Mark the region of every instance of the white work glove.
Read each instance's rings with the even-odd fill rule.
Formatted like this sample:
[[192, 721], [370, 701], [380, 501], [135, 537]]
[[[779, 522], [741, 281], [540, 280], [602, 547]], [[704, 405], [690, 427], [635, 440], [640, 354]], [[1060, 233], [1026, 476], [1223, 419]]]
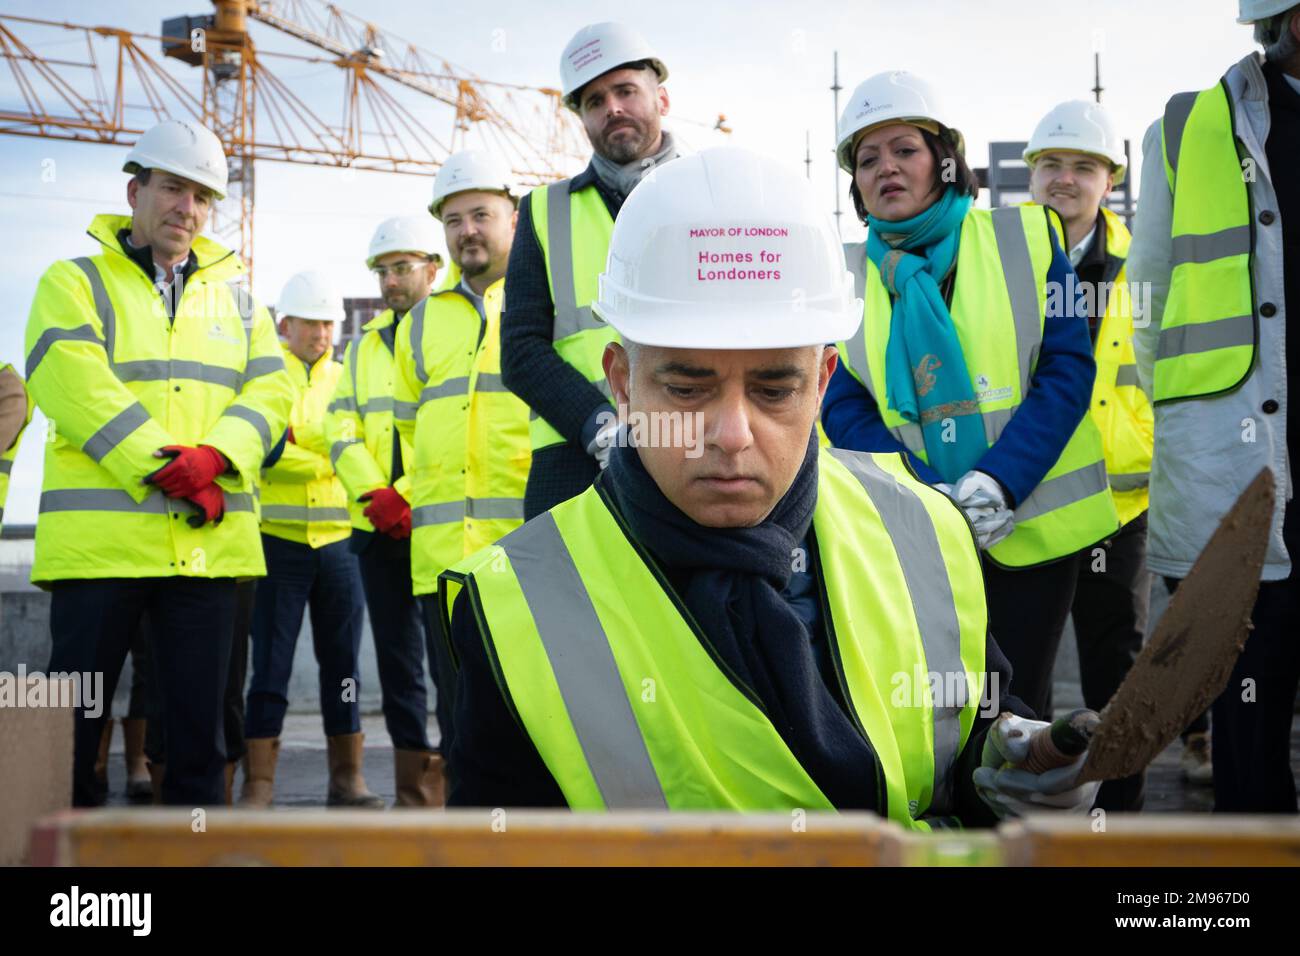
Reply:
[[979, 546], [983, 551], [988, 549], [1011, 534], [1014, 529], [1014, 517], [999, 483], [992, 477], [982, 472], [973, 470], [968, 472], [956, 482], [950, 495], [965, 512], [976, 533]]
[[602, 471], [607, 467], [612, 448], [616, 446], [620, 427], [619, 422], [615, 421], [601, 427], [586, 448], [587, 453], [595, 458]]
[[981, 767], [974, 771], [973, 780], [978, 794], [1000, 819], [1042, 812], [1082, 814], [1090, 811], [1101, 782], [1075, 783], [1087, 757], [1086, 752], [1069, 765], [1038, 774], [1016, 767], [1027, 757], [1031, 738], [1037, 733], [1049, 731], [1049, 722], [1030, 720], [1008, 713], [1000, 716], [990, 728], [985, 740]]

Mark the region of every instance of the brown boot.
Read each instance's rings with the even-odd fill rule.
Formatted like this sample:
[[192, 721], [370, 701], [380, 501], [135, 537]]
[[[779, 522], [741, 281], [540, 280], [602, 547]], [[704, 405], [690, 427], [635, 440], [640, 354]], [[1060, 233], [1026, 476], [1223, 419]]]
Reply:
[[161, 792], [162, 783], [165, 769], [165, 764], [161, 762], [147, 761], [147, 767], [150, 779], [151, 795], [151, 803], [154, 805], [162, 805]]
[[384, 799], [368, 790], [362, 772], [364, 735], [360, 733], [327, 736], [329, 780], [326, 806], [380, 809], [385, 807]]
[[396, 807], [443, 807], [445, 803], [445, 788], [442, 756], [431, 751], [395, 750]]
[[114, 723], [114, 718], [108, 718], [104, 722], [94, 767], [94, 774], [96, 782], [101, 791], [106, 795], [108, 785], [107, 768]]
[[271, 738], [248, 738], [247, 743], [248, 750], [245, 759], [245, 779], [238, 805], [247, 808], [265, 808], [271, 806], [274, 789], [274, 778], [280, 743], [278, 736]]
[[233, 791], [234, 783], [238, 761], [231, 761], [226, 763], [225, 770], [224, 793], [224, 802], [226, 806], [233, 806]]
[[125, 761], [127, 774], [126, 795], [131, 802], [150, 802], [152, 795], [152, 787], [147, 760], [144, 753], [147, 721], [141, 718], [127, 718], [122, 721], [125, 750]]

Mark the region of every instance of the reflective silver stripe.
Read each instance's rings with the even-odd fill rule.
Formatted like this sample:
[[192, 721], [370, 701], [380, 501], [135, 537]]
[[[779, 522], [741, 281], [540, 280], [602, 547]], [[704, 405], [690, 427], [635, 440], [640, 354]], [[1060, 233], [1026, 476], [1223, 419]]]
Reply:
[[1171, 97], [1166, 105], [1162, 127], [1167, 160], [1171, 169], [1177, 172], [1181, 143], [1186, 124], [1199, 93], [1195, 92], [1182, 92]]
[[350, 395], [334, 399], [330, 402], [327, 408], [327, 413], [332, 413], [340, 411], [344, 411], [353, 413], [357, 413], [357, 406], [353, 396]]
[[37, 342], [27, 357], [25, 372], [26, 378], [30, 379], [48, 351], [55, 342], [67, 340], [91, 342], [102, 347], [103, 343], [90, 325], [86, 324], [73, 329], [55, 328], [46, 329], [39, 337]]
[[284, 370], [285, 366], [282, 358], [278, 356], [269, 356], [265, 357], [253, 358], [247, 361], [243, 375], [244, 379], [248, 380]]
[[392, 412], [394, 408], [394, 398], [385, 396], [377, 396], [369, 399], [359, 406], [360, 414], [364, 416], [373, 413], [377, 413]]
[[667, 803], [630, 704], [612, 649], [587, 590], [549, 511], [503, 538], [500, 544], [505, 551], [532, 616], [586, 761], [607, 809], [667, 809]]
[[[964, 698], [960, 701], [942, 701], [950, 706], [933, 706], [934, 766], [933, 796], [927, 813], [945, 813], [952, 807], [952, 774], [960, 749], [960, 714], [969, 692], [965, 666], [961, 656], [961, 637], [953, 593], [937, 532], [926, 508], [917, 495], [882, 470], [869, 455], [832, 448], [831, 454], [859, 480], [889, 533], [905, 579], [926, 659], [925, 671], [943, 675], [942, 688], [953, 687]], [[961, 674], [961, 680], [948, 679], [949, 674]]]
[[346, 448], [352, 445], [361, 444], [361, 439], [347, 439], [337, 441], [331, 446], [330, 455], [331, 466], [336, 467], [339, 458]]
[[465, 505], [463, 501], [424, 505], [412, 509], [412, 528], [418, 528], [451, 523], [462, 521], [465, 515]]
[[465, 513], [467, 517], [484, 520], [499, 519], [524, 519], [524, 502], [522, 498], [495, 497], [491, 498], [474, 498], [466, 497], [465, 502]]
[[1119, 366], [1116, 376], [1116, 386], [1140, 386], [1137, 366], [1134, 364], [1126, 364]]
[[604, 323], [594, 318], [590, 306], [577, 306], [572, 244], [573, 239], [571, 200], [568, 180], [562, 180], [547, 186], [547, 256], [553, 293], [555, 314], [553, 329], [553, 342], [585, 330], [604, 327]]
[[506, 393], [511, 391], [504, 385], [501, 374], [485, 373], [480, 373], [475, 380], [474, 385], [474, 391], [481, 392]]
[[1238, 346], [1254, 346], [1255, 327], [1253, 314], [1215, 320], [1211, 322], [1161, 328], [1155, 359], [1160, 360]]
[[1092, 464], [1044, 481], [1038, 485], [1026, 500], [1014, 512], [1015, 522], [1022, 523], [1086, 499], [1109, 488], [1104, 462], [1099, 461]]
[[464, 376], [444, 380], [440, 384], [426, 386], [421, 392], [419, 399], [421, 405], [428, 401], [457, 396], [463, 397], [467, 395], [469, 386], [469, 378]]
[[151, 419], [143, 405], [137, 402], [129, 406], [97, 430], [83, 445], [83, 451], [93, 460], [98, 463], [133, 432]]
[[1017, 410], [1018, 406], [1009, 408], [986, 411], [981, 413], [986, 435], [986, 440], [990, 447], [995, 443]]
[[419, 407], [417, 403], [394, 400], [393, 405], [394, 416], [398, 419], [404, 421], [413, 421], [416, 419]]
[[257, 430], [262, 439], [264, 456], [269, 452], [273, 442], [270, 426], [264, 416], [253, 410], [241, 405], [232, 405], [225, 411], [225, 417], [231, 417], [240, 419], [249, 423]]
[[1010, 206], [992, 210], [991, 214], [999, 256], [1008, 293], [1016, 332], [1017, 355], [1021, 377], [1020, 396], [1022, 400], [1028, 394], [1030, 382], [1042, 340], [1042, 325], [1038, 294], [1029, 247], [1023, 226], [1020, 207]]
[[143, 381], [165, 381], [173, 379], [188, 379], [223, 386], [237, 392], [243, 382], [239, 370], [187, 360], [165, 360], [138, 360], [116, 363], [112, 367], [121, 382]]
[[358, 338], [351, 343], [348, 354], [353, 392], [352, 398], [354, 409], [357, 396], [359, 395], [357, 370], [358, 354], [360, 350], [362, 339]]
[[116, 324], [115, 310], [103, 280], [97, 268], [89, 257], [79, 257], [71, 260], [86, 276], [89, 283], [96, 312], [101, 321], [103, 333], [103, 340], [108, 360], [111, 366], [114, 360]]
[[1207, 234], [1185, 234], [1172, 237], [1172, 247], [1171, 262], [1174, 267], [1189, 263], [1205, 263], [1228, 257], [1250, 253], [1251, 242], [1251, 226], [1241, 225]]
[[411, 324], [410, 339], [415, 365], [415, 372], [417, 380], [423, 382], [427, 380], [427, 370], [424, 359], [423, 343], [425, 307], [428, 298], [427, 296], [408, 313]]
[[[170, 499], [159, 493], [152, 493], [141, 502], [137, 502], [126, 492], [119, 489], [60, 489], [42, 491], [39, 503], [39, 513], [93, 511], [164, 515], [174, 511], [181, 514], [192, 514], [194, 509], [180, 500]], [[225, 492], [224, 497], [224, 507], [227, 512], [253, 512], [253, 498], [250, 494]]]
[[0, 458], [0, 475], [9, 475], [12, 470], [14, 462], [12, 458]]
[[350, 521], [350, 512], [345, 508], [314, 508], [301, 506], [279, 505], [262, 505], [262, 516], [263, 520], [302, 522]]
[[1140, 472], [1142, 473], [1114, 474], [1108, 474], [1109, 483], [1112, 490], [1123, 492], [1148, 487], [1149, 483], [1149, 472]]

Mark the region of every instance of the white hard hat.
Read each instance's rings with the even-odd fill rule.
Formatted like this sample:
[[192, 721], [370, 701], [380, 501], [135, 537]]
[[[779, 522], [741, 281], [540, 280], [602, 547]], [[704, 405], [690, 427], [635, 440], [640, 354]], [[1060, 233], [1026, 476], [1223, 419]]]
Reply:
[[964, 140], [960, 132], [953, 126], [936, 87], [918, 75], [905, 71], [890, 71], [877, 74], [864, 81], [854, 90], [839, 119], [837, 155], [841, 169], [852, 174], [854, 166], [850, 151], [859, 133], [889, 123], [909, 123], [928, 130], [936, 135], [947, 135], [958, 151], [964, 154]]
[[327, 274], [317, 271], [304, 271], [294, 275], [287, 282], [276, 305], [276, 312], [279, 317], [292, 317], [315, 320], [341, 322], [345, 317], [343, 298], [338, 292]]
[[473, 190], [500, 192], [513, 199], [511, 173], [508, 167], [493, 154], [472, 150], [466, 150], [457, 153], [448, 158], [436, 175], [429, 211], [435, 218], [441, 220], [440, 210], [444, 201], [455, 193]]
[[1237, 20], [1238, 24], [1249, 24], [1260, 20], [1264, 20], [1288, 10], [1297, 5], [1297, 0], [1239, 0], [1239, 16]]
[[371, 268], [378, 258], [389, 253], [400, 252], [416, 253], [442, 260], [440, 231], [432, 218], [426, 215], [392, 217], [379, 224], [371, 240], [366, 265]]
[[1122, 141], [1108, 112], [1100, 104], [1083, 100], [1070, 100], [1053, 107], [1037, 125], [1022, 155], [1025, 162], [1032, 167], [1039, 154], [1054, 150], [1068, 150], [1097, 155], [1109, 161], [1114, 173], [1114, 185], [1122, 184], [1125, 176], [1127, 159]]
[[640, 34], [625, 25], [614, 22], [602, 22], [589, 25], [579, 30], [565, 47], [561, 57], [562, 92], [566, 105], [576, 111], [577, 105], [574, 95], [586, 84], [603, 74], [623, 66], [642, 61], [648, 61], [657, 73], [659, 84], [668, 78], [667, 68]]
[[631, 194], [616, 219], [593, 311], [629, 341], [655, 346], [714, 349], [787, 348], [829, 343], [853, 336], [863, 312], [833, 226], [802, 175], [768, 157], [735, 147], [718, 147], [658, 166]]
[[220, 200], [225, 198], [228, 179], [228, 165], [224, 150], [217, 136], [204, 126], [191, 120], [169, 119], [158, 124], [143, 133], [127, 154], [122, 171], [134, 174], [146, 169], [159, 169], [195, 182], [213, 191]]

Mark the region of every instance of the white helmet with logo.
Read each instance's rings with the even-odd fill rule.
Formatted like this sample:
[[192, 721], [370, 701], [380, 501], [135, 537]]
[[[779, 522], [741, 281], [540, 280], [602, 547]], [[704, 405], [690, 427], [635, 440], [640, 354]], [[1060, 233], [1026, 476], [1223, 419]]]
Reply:
[[735, 147], [718, 147], [659, 166], [632, 192], [616, 219], [593, 312], [630, 341], [653, 346], [711, 349], [758, 349], [809, 346], [851, 338], [862, 318], [862, 308], [833, 226], [802, 175], [770, 158]]
[[440, 230], [429, 216], [425, 215], [392, 217], [379, 224], [371, 240], [367, 260], [367, 267], [373, 267], [378, 257], [395, 252], [405, 252], [421, 254], [440, 262], [444, 259], [441, 252], [442, 244]]
[[1065, 150], [1095, 155], [1106, 159], [1112, 167], [1115, 185], [1121, 184], [1125, 178], [1127, 161], [1122, 140], [1109, 113], [1099, 104], [1083, 100], [1071, 100], [1058, 105], [1048, 112], [1037, 125], [1022, 155], [1025, 162], [1032, 167], [1041, 153], [1056, 150]]
[[602, 22], [589, 25], [578, 31], [565, 47], [561, 57], [562, 95], [567, 106], [576, 112], [578, 108], [575, 94], [585, 85], [601, 75], [623, 66], [647, 60], [657, 73], [659, 84], [668, 78], [667, 68], [640, 34], [625, 25], [614, 22]]
[[945, 136], [964, 155], [964, 139], [959, 131], [951, 125], [951, 119], [935, 86], [918, 75], [905, 71], [890, 71], [874, 75], [861, 83], [853, 92], [839, 118], [837, 155], [841, 169], [852, 174], [854, 167], [851, 149], [861, 133], [889, 123], [905, 123], [925, 129], [937, 136]]
[[436, 219], [441, 220], [440, 210], [444, 201], [453, 194], [466, 191], [479, 190], [502, 193], [513, 200], [511, 170], [493, 154], [472, 150], [464, 150], [449, 157], [439, 170], [435, 179], [429, 211]]
[[195, 182], [215, 193], [218, 199], [225, 199], [228, 180], [228, 165], [224, 150], [218, 137], [202, 124], [186, 119], [170, 119], [158, 124], [143, 133], [128, 153], [123, 168], [124, 172], [134, 174], [147, 169], [158, 169]]
[[338, 293], [331, 279], [327, 274], [317, 271], [305, 271], [296, 274], [287, 282], [276, 305], [277, 316], [325, 321], [342, 322], [345, 317], [343, 297]]

